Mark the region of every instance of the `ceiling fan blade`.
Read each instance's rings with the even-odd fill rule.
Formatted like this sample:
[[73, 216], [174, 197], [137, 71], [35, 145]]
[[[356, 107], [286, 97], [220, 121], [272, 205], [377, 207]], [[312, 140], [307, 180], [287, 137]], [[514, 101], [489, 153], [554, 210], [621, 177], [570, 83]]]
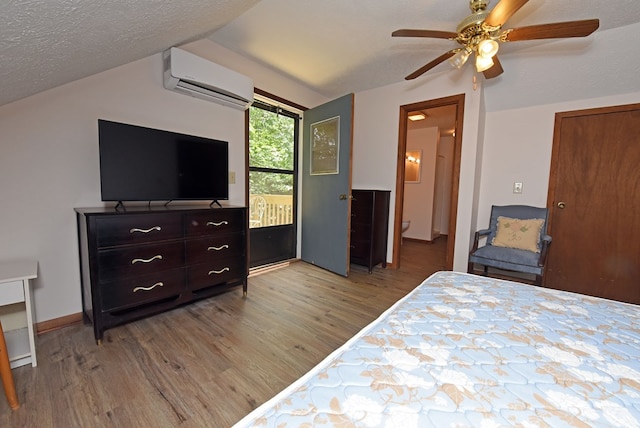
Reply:
[[491, 11], [487, 17], [484, 21], [485, 24], [492, 27], [500, 27], [516, 12], [525, 4], [529, 1], [527, 0], [501, 0]]
[[405, 80], [411, 80], [416, 78], [448, 59], [456, 54], [456, 50], [452, 50], [443, 54], [437, 58], [415, 71], [409, 75], [405, 77]]
[[408, 29], [400, 29], [393, 32], [392, 35], [394, 37], [424, 37], [431, 38], [450, 39], [454, 39], [457, 37], [457, 33], [453, 32], [432, 30]]
[[483, 74], [486, 79], [489, 79], [494, 78], [498, 76], [504, 72], [504, 71], [498, 58], [496, 54], [493, 58], [494, 65], [490, 68], [484, 71]]
[[512, 29], [506, 36], [506, 41], [520, 41], [542, 39], [564, 38], [575, 37], [584, 37], [589, 35], [595, 31], [599, 26], [599, 19], [588, 19], [590, 20], [573, 21], [536, 25]]

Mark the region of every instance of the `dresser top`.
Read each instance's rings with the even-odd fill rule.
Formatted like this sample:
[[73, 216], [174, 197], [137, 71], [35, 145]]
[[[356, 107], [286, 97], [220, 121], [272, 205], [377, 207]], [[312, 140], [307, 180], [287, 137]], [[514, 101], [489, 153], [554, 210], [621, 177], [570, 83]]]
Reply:
[[221, 210], [231, 208], [246, 208], [241, 206], [224, 205], [220, 207], [216, 205], [212, 206], [206, 205], [154, 205], [150, 206], [146, 205], [131, 205], [133, 206], [120, 207], [117, 209], [114, 207], [95, 207], [75, 208], [74, 210], [79, 213], [86, 214], [110, 214], [153, 213], [174, 212], [199, 211], [212, 210], [210, 211]]

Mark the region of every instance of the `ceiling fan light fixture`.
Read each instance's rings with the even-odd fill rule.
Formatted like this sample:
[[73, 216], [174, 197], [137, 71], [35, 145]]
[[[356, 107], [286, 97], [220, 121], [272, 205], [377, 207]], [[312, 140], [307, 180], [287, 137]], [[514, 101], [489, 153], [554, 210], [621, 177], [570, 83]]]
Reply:
[[460, 21], [455, 32], [438, 30], [400, 29], [392, 32], [392, 37], [419, 37], [454, 41], [458, 44], [458, 48], [447, 51], [407, 76], [404, 80], [411, 80], [418, 77], [444, 62], [448, 60], [452, 67], [460, 69], [468, 60], [471, 55], [475, 55], [475, 66], [478, 72], [484, 73], [485, 79], [492, 79], [502, 74], [504, 70], [497, 56], [499, 45], [505, 42], [510, 42], [580, 37], [588, 36], [598, 29], [600, 24], [599, 19], [590, 19], [533, 25], [517, 28], [502, 28], [513, 14], [526, 4], [529, 0], [496, 0], [496, 5], [488, 12], [487, 7], [491, 0], [464, 0], [468, 2], [472, 13]]
[[464, 48], [466, 49], [462, 49], [449, 59], [449, 63], [455, 68], [460, 69], [467, 61], [472, 52], [469, 48]]
[[482, 72], [487, 70], [493, 66], [494, 62], [492, 58], [490, 57], [485, 57], [480, 55], [476, 55], [476, 68], [477, 72]]
[[486, 39], [481, 41], [478, 45], [477, 49], [480, 56], [487, 58], [492, 58], [498, 53], [499, 46], [498, 42], [492, 39]]

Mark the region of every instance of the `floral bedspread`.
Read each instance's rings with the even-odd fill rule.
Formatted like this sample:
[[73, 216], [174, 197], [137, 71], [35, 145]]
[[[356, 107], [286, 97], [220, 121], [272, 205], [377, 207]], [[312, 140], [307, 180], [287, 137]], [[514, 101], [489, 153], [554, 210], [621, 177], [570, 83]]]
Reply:
[[492, 427], [512, 426], [527, 427], [640, 427], [640, 306], [460, 273], [440, 272], [433, 275], [299, 380], [237, 423], [235, 427]]

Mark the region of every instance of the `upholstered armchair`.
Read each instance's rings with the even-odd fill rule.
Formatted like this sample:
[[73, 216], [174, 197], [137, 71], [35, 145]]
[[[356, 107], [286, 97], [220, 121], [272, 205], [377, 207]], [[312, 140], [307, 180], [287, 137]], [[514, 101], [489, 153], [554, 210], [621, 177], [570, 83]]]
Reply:
[[[548, 209], [522, 205], [511, 205], [509, 206], [492, 206], [489, 228], [480, 230], [475, 233], [474, 243], [469, 256], [468, 272], [473, 273], [475, 264], [482, 265], [484, 275], [489, 275], [488, 267], [496, 268], [502, 270], [536, 275], [534, 285], [542, 285], [548, 248], [552, 240], [550, 236], [546, 234]], [[482, 237], [486, 237], [485, 245], [479, 246]]]

